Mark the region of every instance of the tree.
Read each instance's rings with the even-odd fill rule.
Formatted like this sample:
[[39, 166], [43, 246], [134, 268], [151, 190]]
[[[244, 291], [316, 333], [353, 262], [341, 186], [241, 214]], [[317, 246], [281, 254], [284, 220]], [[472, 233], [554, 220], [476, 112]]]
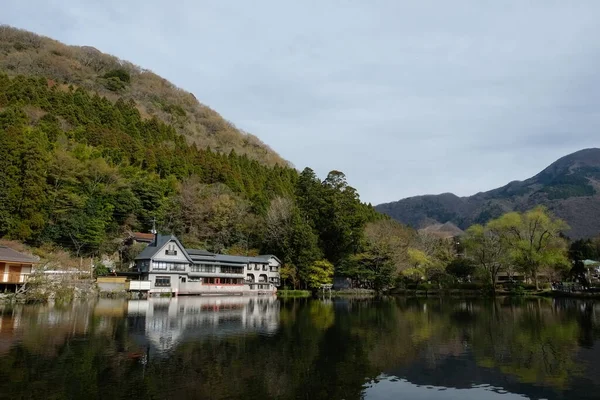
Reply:
[[408, 253], [408, 249], [412, 246], [416, 246], [418, 239], [415, 231], [391, 219], [384, 219], [379, 221], [369, 222], [365, 227], [365, 241], [371, 250], [379, 254], [387, 254], [394, 265], [397, 273], [410, 267]]
[[476, 266], [472, 260], [468, 258], [464, 257], [458, 257], [449, 263], [446, 268], [446, 272], [458, 279], [462, 281], [467, 279], [472, 276], [475, 272]]
[[300, 282], [297, 269], [294, 265], [290, 264], [284, 264], [280, 270], [280, 276], [283, 284], [285, 287], [287, 283], [291, 284], [293, 289], [297, 289]]
[[427, 278], [428, 271], [434, 265], [431, 259], [421, 250], [413, 248], [408, 248], [407, 253], [410, 267], [402, 271], [402, 275], [403, 275], [414, 281], [420, 281]]
[[308, 287], [313, 290], [319, 289], [323, 284], [331, 284], [333, 276], [334, 270], [334, 266], [329, 261], [325, 260], [320, 260], [312, 263], [304, 272], [303, 280], [305, 281]]
[[474, 262], [486, 275], [494, 293], [497, 280], [498, 273], [503, 269], [507, 262], [507, 254], [508, 250], [506, 244], [501, 236], [496, 230], [491, 228], [490, 222], [487, 226], [478, 225], [474, 225], [467, 229], [463, 242], [468, 255]]
[[556, 268], [568, 265], [567, 254], [567, 243], [560, 233], [569, 228], [565, 222], [552, 216], [545, 207], [540, 206], [524, 213], [518, 213], [514, 212], [506, 214], [488, 224], [491, 228], [500, 233], [509, 246], [511, 259], [525, 273], [532, 277], [538, 290], [539, 289], [538, 274], [541, 268]]
[[343, 263], [340, 273], [352, 279], [355, 287], [369, 288], [380, 292], [390, 287], [393, 281], [395, 270], [395, 264], [387, 253], [379, 253], [375, 251], [369, 251], [352, 255]]

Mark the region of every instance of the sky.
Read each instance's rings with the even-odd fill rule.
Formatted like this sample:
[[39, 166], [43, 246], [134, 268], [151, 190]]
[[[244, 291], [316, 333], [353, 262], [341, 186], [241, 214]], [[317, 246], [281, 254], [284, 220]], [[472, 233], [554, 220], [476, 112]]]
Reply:
[[151, 70], [191, 93], [241, 129], [253, 133], [300, 169], [309, 166], [323, 179], [330, 170], [341, 170], [365, 201], [377, 204], [416, 195], [452, 192], [463, 197], [532, 176], [560, 157], [584, 148], [597, 147], [600, 122], [600, 2], [593, 0], [564, 1], [560, 0], [368, 0], [171, 0], [3, 0], [0, 23], [30, 30], [73, 45], [88, 45]]

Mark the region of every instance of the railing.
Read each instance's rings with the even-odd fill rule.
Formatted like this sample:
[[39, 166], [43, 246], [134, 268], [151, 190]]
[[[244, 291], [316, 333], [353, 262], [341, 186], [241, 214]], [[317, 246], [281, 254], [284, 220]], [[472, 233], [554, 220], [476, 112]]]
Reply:
[[26, 282], [27, 279], [30, 274], [28, 273], [8, 273], [8, 276], [5, 280], [4, 275], [5, 277], [4, 272], [0, 273], [0, 283], [4, 283], [15, 284], [22, 283]]
[[215, 276], [224, 275], [240, 277], [244, 275], [244, 273], [243, 269], [238, 272], [226, 272], [218, 270], [214, 270], [209, 272], [202, 271], [198, 271], [190, 270], [189, 274], [192, 276], [202, 276], [200, 275], [209, 276]]
[[149, 281], [129, 281], [127, 285], [127, 290], [134, 291], [145, 291], [150, 290], [151, 286], [151, 282]]

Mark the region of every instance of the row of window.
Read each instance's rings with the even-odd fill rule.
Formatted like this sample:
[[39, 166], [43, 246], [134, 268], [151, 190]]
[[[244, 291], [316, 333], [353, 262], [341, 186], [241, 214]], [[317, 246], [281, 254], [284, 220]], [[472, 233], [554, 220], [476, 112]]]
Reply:
[[174, 263], [155, 261], [152, 266], [153, 270], [161, 270], [180, 271], [185, 271], [186, 265], [184, 264]]
[[[152, 269], [155, 270], [185, 271], [186, 267], [186, 264], [168, 262], [158, 261], [154, 261], [152, 265]], [[204, 264], [193, 264], [189, 266], [191, 272], [197, 272], [214, 273], [218, 272], [216, 266]], [[243, 274], [243, 267], [229, 266], [220, 266], [220, 272], [222, 273]], [[269, 268], [264, 264], [261, 270], [266, 271], [277, 272], [279, 267], [271, 267]], [[148, 263], [145, 261], [140, 264], [142, 268], [147, 267]], [[254, 270], [260, 270], [259, 265], [254, 264]], [[252, 270], [252, 264], [247, 265], [248, 270]]]
[[214, 278], [210, 277], [208, 278], [204, 278], [203, 281], [204, 284], [233, 284], [240, 285], [244, 283], [242, 278]]
[[265, 264], [262, 265], [262, 269], [261, 266], [261, 264], [248, 264], [247, 266], [247, 270], [259, 270], [275, 272], [279, 271], [277, 266], [269, 266]]
[[[242, 278], [216, 278], [208, 277], [210, 278], [205, 278], [201, 280], [203, 284], [223, 284], [242, 285], [244, 282]], [[167, 276], [157, 276], [155, 279], [155, 287], [171, 287], [171, 277]], [[200, 279], [194, 280], [190, 279], [189, 282], [200, 282]], [[185, 277], [181, 282], [186, 282]]]
[[[193, 265], [189, 268], [191, 272], [197, 272], [214, 273], [218, 272], [216, 266], [210, 265], [200, 264], [202, 265]], [[219, 271], [222, 273], [243, 274], [243, 267], [221, 266]]]
[[190, 267], [190, 271], [193, 272], [198, 272], [215, 273], [216, 271], [216, 266], [210, 265], [200, 264], [202, 265], [193, 265]]

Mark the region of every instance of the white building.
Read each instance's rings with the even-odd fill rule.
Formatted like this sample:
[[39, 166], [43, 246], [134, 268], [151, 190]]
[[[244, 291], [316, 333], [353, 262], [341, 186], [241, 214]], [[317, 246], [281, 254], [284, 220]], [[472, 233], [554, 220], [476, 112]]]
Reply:
[[147, 246], [135, 260], [140, 279], [145, 285], [136, 285], [141, 289], [147, 289], [150, 294], [171, 293], [176, 295], [197, 294], [248, 294], [273, 293], [280, 284], [280, 271], [281, 263], [279, 259], [272, 255], [267, 255], [254, 257], [221, 255], [198, 249], [185, 249], [176, 237], [169, 235], [163, 235], [157, 234], [154, 242]]

